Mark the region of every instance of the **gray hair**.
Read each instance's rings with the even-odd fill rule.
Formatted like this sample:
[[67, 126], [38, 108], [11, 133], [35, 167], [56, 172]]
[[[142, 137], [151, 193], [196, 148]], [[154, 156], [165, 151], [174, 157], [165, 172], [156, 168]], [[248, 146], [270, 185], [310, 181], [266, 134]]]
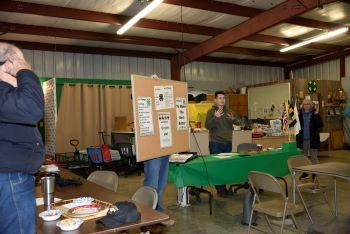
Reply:
[[314, 103], [309, 99], [304, 99], [302, 102], [302, 108], [304, 111], [304, 105], [306, 104], [310, 104], [310, 108], [312, 111], [315, 107], [314, 108]]
[[0, 63], [5, 61], [9, 59], [7, 58], [12, 55], [16, 55], [23, 59], [24, 59], [24, 57], [22, 51], [17, 47], [11, 44], [7, 43], [2, 43], [1, 41], [0, 46]]
[[313, 106], [313, 102], [309, 99], [304, 99], [302, 102], [303, 106], [305, 104], [311, 104], [309, 105]]

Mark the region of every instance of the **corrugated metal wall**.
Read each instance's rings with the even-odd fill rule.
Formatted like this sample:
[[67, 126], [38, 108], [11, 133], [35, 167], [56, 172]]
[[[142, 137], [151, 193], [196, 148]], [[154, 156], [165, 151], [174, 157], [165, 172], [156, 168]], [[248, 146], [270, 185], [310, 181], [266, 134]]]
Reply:
[[345, 74], [347, 77], [350, 77], [350, 56], [349, 56], [345, 58], [345, 71], [346, 69]]
[[170, 63], [168, 60], [147, 58], [125, 57], [119, 56], [97, 55], [73, 53], [57, 52], [30, 50], [24, 50], [25, 57], [39, 77], [75, 78], [107, 79], [130, 80], [130, 74], [149, 75], [156, 74], [162, 78], [170, 79]]
[[[170, 79], [170, 64], [169, 60], [157, 59], [116, 56], [70, 53], [32, 50], [24, 50], [25, 57], [31, 65], [35, 72], [41, 77], [80, 78], [111, 79], [129, 80], [131, 74], [149, 75], [156, 74], [161, 78]], [[283, 79], [283, 68], [244, 65], [240, 65], [200, 62], [194, 62], [185, 66], [182, 72], [182, 80], [188, 81], [190, 85], [198, 89], [205, 89], [209, 90], [220, 89], [225, 89], [229, 87], [237, 88], [253, 84], [264, 83]], [[339, 80], [340, 74], [340, 62], [339, 59], [295, 70], [293, 72], [295, 78], [330, 80]], [[346, 59], [346, 76], [350, 76], [350, 55]], [[215, 83], [215, 88], [212, 87]]]
[[237, 88], [249, 85], [269, 82], [281, 80], [283, 79], [283, 68], [273, 67], [254, 66], [246, 65], [222, 64], [216, 63], [198, 62], [194, 62], [185, 66], [185, 67], [182, 71], [182, 79], [187, 81], [193, 86], [198, 89], [204, 89], [211, 90], [220, 88], [221, 89], [227, 89], [228, 87], [232, 87]]
[[314, 79], [317, 80], [317, 79], [322, 80], [340, 80], [340, 60], [334, 60], [319, 64], [299, 69], [293, 71], [294, 78]]
[[[131, 74], [149, 75], [156, 74], [162, 78], [170, 79], [170, 64], [169, 60], [157, 59], [116, 56], [86, 54], [59, 52], [28, 50], [24, 50], [25, 57], [39, 77], [78, 78], [112, 79], [125, 80], [129, 80]], [[226, 89], [231, 86], [236, 88], [252, 84], [262, 83], [276, 81], [283, 79], [283, 69], [281, 68], [239, 65], [198, 62], [194, 62], [185, 66], [182, 75], [182, 79], [189, 81], [190, 85], [194, 85], [198, 89]], [[213, 87], [214, 81], [216, 86]]]

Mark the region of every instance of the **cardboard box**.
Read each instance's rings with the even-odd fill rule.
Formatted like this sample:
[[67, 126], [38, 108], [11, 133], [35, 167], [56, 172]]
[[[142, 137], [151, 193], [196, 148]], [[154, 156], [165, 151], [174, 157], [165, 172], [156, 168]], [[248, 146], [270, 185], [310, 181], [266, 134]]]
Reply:
[[115, 121], [114, 130], [117, 131], [132, 131], [134, 126], [132, 117], [124, 116], [117, 116], [116, 118], [115, 116]]

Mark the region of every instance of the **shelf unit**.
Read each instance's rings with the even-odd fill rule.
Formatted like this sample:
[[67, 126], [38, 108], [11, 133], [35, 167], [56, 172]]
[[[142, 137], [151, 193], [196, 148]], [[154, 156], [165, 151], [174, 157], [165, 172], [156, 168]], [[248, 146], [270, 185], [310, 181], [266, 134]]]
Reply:
[[228, 95], [229, 101], [229, 109], [231, 110], [238, 115], [242, 117], [244, 116], [248, 116], [248, 98], [246, 94], [230, 94]]

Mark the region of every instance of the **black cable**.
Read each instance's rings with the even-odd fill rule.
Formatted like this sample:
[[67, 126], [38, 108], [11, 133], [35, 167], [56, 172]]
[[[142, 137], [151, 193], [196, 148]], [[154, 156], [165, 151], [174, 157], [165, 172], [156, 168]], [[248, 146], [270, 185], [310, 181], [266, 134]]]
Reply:
[[[202, 160], [203, 164], [205, 168], [205, 172], [208, 185], [210, 189], [211, 195], [212, 193], [212, 199], [214, 192], [212, 186], [210, 182], [208, 168], [206, 161], [204, 159], [205, 156], [203, 156], [200, 148], [199, 145], [198, 141], [193, 131], [193, 134], [195, 141], [196, 144], [200, 155], [199, 156]], [[214, 204], [221, 209], [218, 209], [224, 214], [233, 217], [235, 217], [235, 215], [229, 213], [223, 208], [225, 208], [224, 205], [219, 204], [219, 202], [214, 200]], [[173, 211], [177, 210], [181, 207], [180, 206], [179, 204], [175, 205], [171, 205], [167, 207], [168, 210]]]
[[202, 154], [201, 149], [199, 145], [198, 141], [195, 134], [194, 133], [196, 132], [192, 132], [196, 143], [196, 145], [198, 149], [199, 153], [199, 157], [201, 157], [204, 165], [205, 165], [206, 170], [206, 174], [208, 185], [211, 186], [210, 183], [208, 170], [205, 160], [203, 158], [204, 156]]
[[206, 157], [202, 155], [202, 154], [198, 141], [195, 134], [194, 133], [193, 131], [193, 135], [198, 149], [200, 154], [199, 157], [201, 157], [202, 160], [205, 167], [206, 173], [206, 177], [208, 185], [211, 191], [212, 195], [214, 194], [209, 178], [208, 168], [206, 163], [203, 157]]
[[[208, 185], [213, 196], [214, 192], [212, 186], [210, 182], [209, 176], [208, 169], [207, 165], [204, 159], [204, 156], [202, 156], [201, 149], [200, 149], [198, 141], [195, 135], [196, 134], [193, 134], [195, 141], [200, 153], [203, 163], [205, 167], [206, 173], [206, 177]], [[231, 214], [226, 211], [225, 212], [224, 206], [218, 203], [218, 201], [214, 200], [214, 204], [220, 208], [219, 210], [223, 213], [223, 214], [228, 215], [232, 217], [235, 217], [235, 215]]]
[[[182, 48], [182, 53], [179, 54], [183, 55], [184, 51], [184, 37], [183, 22], [183, 7], [181, 3], [180, 14], [181, 30], [181, 36], [182, 46], [181, 50]], [[185, 83], [187, 81], [186, 78], [185, 66], [184, 68], [183, 66], [183, 71], [184, 79]]]
[[180, 207], [180, 205], [178, 204], [174, 205], [171, 205], [167, 206], [167, 210], [174, 211], [178, 210]]

